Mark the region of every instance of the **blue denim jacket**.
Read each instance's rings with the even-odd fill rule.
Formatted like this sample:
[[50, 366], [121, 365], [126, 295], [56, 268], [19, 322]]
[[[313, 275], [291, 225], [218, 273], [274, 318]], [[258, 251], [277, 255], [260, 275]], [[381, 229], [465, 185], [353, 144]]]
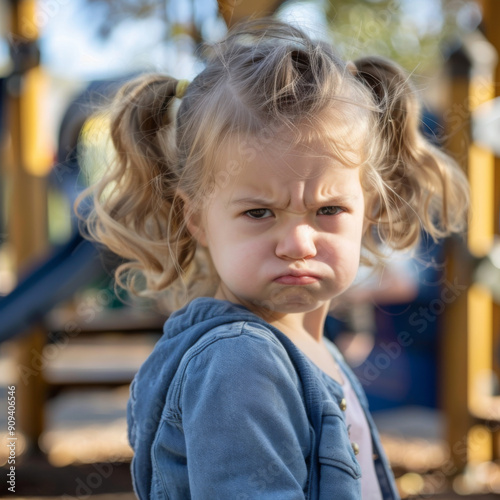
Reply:
[[[199, 298], [171, 316], [165, 324], [163, 336], [132, 382], [128, 408], [129, 440], [133, 448], [132, 475], [136, 494], [141, 499], [222, 499], [226, 500], [360, 499], [360, 470], [349, 440], [343, 412], [338, 405], [344, 396], [340, 384], [333, 399], [326, 401], [320, 394], [318, 377], [307, 358], [284, 334], [241, 306], [210, 298]], [[397, 489], [374, 424], [368, 411], [366, 398], [359, 383], [339, 355], [337, 360], [348, 377], [366, 412], [372, 434], [375, 466], [384, 499], [398, 499]]]

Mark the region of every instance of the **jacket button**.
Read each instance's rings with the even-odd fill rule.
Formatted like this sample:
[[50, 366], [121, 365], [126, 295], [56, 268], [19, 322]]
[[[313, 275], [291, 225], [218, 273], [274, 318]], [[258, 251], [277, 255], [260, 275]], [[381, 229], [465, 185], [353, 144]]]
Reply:
[[344, 411], [346, 410], [347, 406], [347, 404], [345, 398], [341, 398], [343, 399], [341, 400], [339, 405], [341, 410]]
[[353, 451], [355, 455], [358, 455], [359, 451], [360, 451], [359, 446], [357, 443], [353, 442], [351, 444]]

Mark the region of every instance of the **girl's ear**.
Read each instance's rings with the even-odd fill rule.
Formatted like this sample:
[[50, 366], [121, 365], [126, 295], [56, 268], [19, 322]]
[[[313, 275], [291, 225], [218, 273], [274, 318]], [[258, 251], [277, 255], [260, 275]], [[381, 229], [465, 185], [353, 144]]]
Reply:
[[195, 206], [195, 203], [188, 197], [186, 193], [178, 191], [177, 195], [183, 200], [183, 214], [187, 229], [200, 245], [206, 247], [207, 245], [206, 234], [203, 222], [202, 212], [199, 206]]

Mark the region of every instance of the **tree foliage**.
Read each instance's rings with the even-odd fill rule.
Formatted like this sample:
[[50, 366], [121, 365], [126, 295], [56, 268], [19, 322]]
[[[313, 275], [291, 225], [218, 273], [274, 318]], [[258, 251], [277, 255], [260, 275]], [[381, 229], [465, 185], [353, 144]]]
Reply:
[[[458, 39], [467, 31], [476, 27], [480, 19], [479, 9], [475, 0], [323, 0], [323, 5], [327, 22], [331, 29], [331, 37], [344, 57], [352, 59], [369, 54], [379, 54], [395, 60], [412, 72], [423, 73], [430, 71], [442, 62], [443, 54], [448, 46]], [[116, 25], [125, 20], [153, 17], [165, 21], [165, 39], [173, 37], [178, 34], [187, 34], [197, 42], [201, 41], [203, 19], [198, 19], [193, 15], [190, 22], [181, 24], [170, 18], [167, 12], [174, 3], [170, 0], [85, 0], [89, 6], [100, 7], [99, 34], [106, 38]], [[191, 12], [195, 14], [197, 2], [203, 2], [207, 0], [178, 0], [189, 4]], [[285, 4], [293, 4], [294, 0], [288, 0]], [[306, 0], [315, 3], [322, 0]]]
[[114, 27], [125, 20], [136, 19], [145, 19], [155, 17], [168, 21], [165, 14], [168, 0], [85, 0], [89, 6], [98, 8], [101, 12], [98, 27], [100, 35], [105, 38], [111, 33]]
[[429, 0], [425, 1], [395, 0], [330, 0], [325, 3], [327, 20], [330, 27], [332, 37], [343, 56], [352, 59], [369, 54], [376, 54], [388, 57], [399, 62], [411, 72], [426, 73], [441, 63], [446, 52], [464, 33], [476, 27], [480, 19], [480, 13], [475, 0]]

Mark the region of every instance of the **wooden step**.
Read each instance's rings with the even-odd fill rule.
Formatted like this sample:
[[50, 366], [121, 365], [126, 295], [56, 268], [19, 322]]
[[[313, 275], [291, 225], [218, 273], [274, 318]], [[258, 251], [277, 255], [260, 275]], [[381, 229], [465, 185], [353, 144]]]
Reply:
[[84, 332], [88, 333], [93, 332], [119, 331], [123, 332], [136, 331], [148, 331], [161, 332], [167, 316], [155, 312], [126, 307], [113, 309], [109, 309], [105, 308], [97, 302], [82, 302], [75, 307], [63, 306], [55, 308], [47, 314], [45, 321], [45, 325], [48, 331], [57, 332], [67, 332], [69, 336], [74, 332]]
[[42, 355], [45, 365], [43, 372], [44, 377], [48, 384], [54, 386], [81, 385], [122, 385], [130, 382], [135, 374], [151, 352], [160, 335], [148, 333], [138, 334], [122, 334], [115, 332], [89, 336], [83, 335], [76, 338], [64, 341], [66, 343], [50, 343], [45, 346]]

